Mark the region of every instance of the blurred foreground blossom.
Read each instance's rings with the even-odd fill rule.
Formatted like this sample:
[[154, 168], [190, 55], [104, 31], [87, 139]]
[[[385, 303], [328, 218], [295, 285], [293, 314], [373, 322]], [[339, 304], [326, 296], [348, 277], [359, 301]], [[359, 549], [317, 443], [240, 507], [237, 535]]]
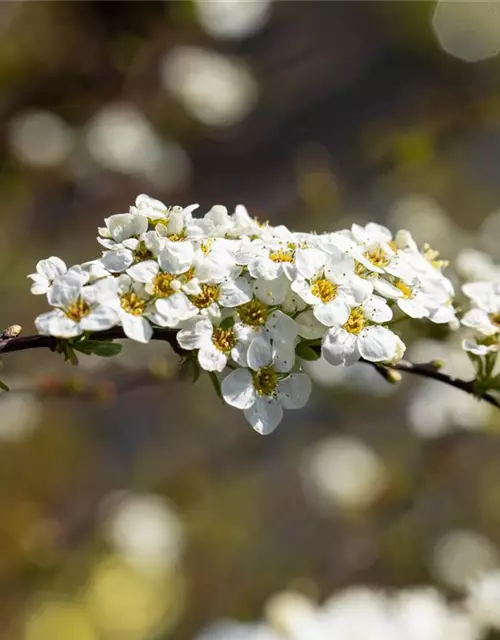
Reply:
[[221, 39], [238, 39], [252, 36], [264, 27], [270, 17], [270, 0], [195, 0], [196, 13], [199, 22], [206, 33], [213, 37]]
[[[179, 571], [173, 571], [162, 575], [140, 572], [119, 557], [107, 556], [97, 563], [83, 594], [82, 601], [90, 618], [100, 633], [99, 638], [117, 638], [129, 640], [146, 640], [153, 637], [159, 637], [160, 632], [167, 634], [176, 623], [183, 607], [184, 597], [183, 578]], [[50, 640], [62, 639], [73, 638], [72, 634], [65, 636], [55, 636]]]
[[181, 524], [174, 505], [163, 497], [151, 494], [138, 494], [123, 492], [119, 492], [107, 497], [102, 504], [102, 512], [104, 532], [107, 539], [122, 556], [133, 564], [138, 567], [161, 569], [177, 565], [183, 548], [183, 533]]
[[206, 49], [184, 46], [173, 49], [165, 56], [162, 69], [163, 83], [195, 118], [207, 125], [215, 127], [228, 127], [236, 124], [245, 118], [252, 110], [256, 104], [258, 96], [257, 84], [246, 64], [237, 58], [230, 58]]
[[51, 598], [47, 596], [44, 600], [37, 599], [33, 602], [25, 621], [24, 640], [60, 640], [67, 638], [73, 640], [98, 640], [98, 634], [83, 607], [56, 597]]
[[432, 22], [434, 30], [441, 46], [446, 52], [466, 62], [476, 62], [496, 55], [500, 50], [500, 4], [496, 2], [483, 1], [439, 0], [436, 6]]
[[94, 160], [109, 169], [129, 174], [142, 176], [165, 189], [170, 189], [186, 182], [190, 176], [190, 161], [184, 150], [176, 143], [162, 140], [157, 134], [146, 117], [132, 104], [118, 102], [104, 106], [91, 120], [87, 125], [86, 138], [87, 145]]
[[485, 572], [474, 579], [468, 586], [468, 592], [467, 607], [471, 614], [477, 621], [480, 625], [500, 630], [500, 571]]
[[361, 509], [369, 507], [381, 494], [387, 486], [386, 469], [382, 460], [369, 446], [359, 439], [352, 436], [329, 437], [313, 445], [304, 455], [302, 466], [302, 475], [305, 490], [312, 500], [327, 508], [334, 506], [349, 509]]
[[303, 596], [287, 592], [272, 597], [265, 609], [269, 627], [257, 625], [240, 625], [229, 621], [213, 627], [197, 636], [196, 640], [362, 640], [374, 640], [478, 640], [483, 637], [482, 631], [464, 607], [458, 604], [451, 604], [434, 588], [405, 589], [391, 593], [360, 586], [348, 588], [335, 594], [322, 605], [317, 605]]
[[29, 110], [18, 113], [8, 124], [8, 138], [13, 155], [21, 162], [28, 165], [47, 168], [60, 165], [67, 160], [73, 146], [74, 135], [70, 127], [59, 117], [55, 114], [47, 111], [37, 110]]
[[433, 570], [439, 579], [452, 588], [464, 589], [475, 576], [489, 570], [496, 569], [499, 565], [499, 557], [496, 547], [483, 535], [474, 531], [460, 530], [452, 530], [441, 537], [434, 548], [433, 557]]
[[0, 425], [0, 441], [9, 442], [21, 441], [32, 433], [40, 423], [42, 411], [42, 406], [40, 401], [31, 393], [25, 393], [18, 392], [9, 394], [2, 394], [0, 397], [0, 412], [1, 416]]
[[500, 280], [500, 266], [496, 265], [488, 254], [472, 249], [464, 249], [458, 255], [455, 262], [457, 270], [461, 277], [470, 282], [479, 281], [487, 281]]

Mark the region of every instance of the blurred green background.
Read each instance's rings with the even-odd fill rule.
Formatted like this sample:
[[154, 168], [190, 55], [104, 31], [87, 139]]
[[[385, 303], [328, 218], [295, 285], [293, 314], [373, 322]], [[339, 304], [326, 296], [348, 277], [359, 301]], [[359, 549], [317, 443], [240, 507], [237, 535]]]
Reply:
[[[95, 230], [105, 216], [125, 210], [142, 191], [171, 204], [245, 204], [252, 215], [299, 230], [325, 231], [372, 220], [411, 230], [419, 242], [428, 241], [450, 259], [466, 247], [484, 250], [500, 260], [500, 57], [500, 5], [493, 3], [234, 1], [171, 2], [5, 2], [0, 4], [0, 60], [1, 328], [18, 322], [31, 334], [35, 315], [46, 310], [43, 299], [30, 296], [27, 276], [40, 258], [57, 254], [70, 265], [100, 255]], [[309, 408], [288, 415], [277, 432], [266, 439], [254, 433], [235, 410], [222, 406], [204, 378], [193, 386], [180, 378], [177, 360], [166, 345], [127, 345], [112, 364], [83, 356], [76, 370], [51, 353], [30, 352], [4, 356], [5, 379], [15, 391], [0, 398], [0, 638], [11, 640], [103, 640], [190, 639], [217, 617], [258, 618], [268, 595], [289, 586], [319, 598], [349, 584], [406, 585], [432, 582], [455, 595], [476, 571], [500, 565], [500, 420], [488, 408], [454, 390], [407, 379], [396, 390], [364, 366], [333, 371], [318, 363], [310, 371], [317, 382]], [[456, 374], [472, 374], [454, 339], [425, 325], [420, 334], [406, 333], [415, 360], [443, 357]]]

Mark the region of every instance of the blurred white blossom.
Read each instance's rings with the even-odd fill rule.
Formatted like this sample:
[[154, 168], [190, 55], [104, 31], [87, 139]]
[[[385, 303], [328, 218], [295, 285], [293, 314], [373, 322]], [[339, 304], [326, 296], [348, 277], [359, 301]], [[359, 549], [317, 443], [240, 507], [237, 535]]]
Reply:
[[0, 412], [1, 416], [0, 425], [0, 441], [9, 442], [15, 442], [20, 441], [29, 436], [36, 428], [40, 422], [42, 414], [42, 404], [33, 393], [25, 392], [14, 392], [0, 394]]
[[182, 527], [177, 511], [172, 503], [163, 497], [151, 494], [118, 493], [107, 497], [102, 505], [102, 513], [104, 532], [107, 539], [117, 552], [137, 566], [148, 566], [168, 568], [178, 562], [183, 549], [184, 539]]
[[170, 51], [164, 58], [162, 69], [162, 79], [165, 87], [181, 102], [191, 115], [206, 125], [217, 127], [228, 127], [236, 124], [245, 118], [255, 107], [258, 97], [258, 89], [257, 84], [249, 68], [242, 60], [232, 57], [228, 57], [207, 49], [187, 46], [179, 46]]
[[28, 165], [39, 167], [52, 167], [60, 165], [67, 159], [73, 147], [74, 135], [70, 127], [57, 115], [48, 111], [36, 110], [26, 110], [18, 113], [8, 124], [8, 138], [13, 155], [21, 162]]
[[224, 39], [240, 39], [254, 35], [264, 27], [270, 17], [270, 0], [195, 0], [196, 13], [199, 22], [206, 33], [215, 38]]
[[369, 446], [359, 439], [352, 436], [339, 436], [327, 438], [318, 442], [305, 452], [301, 468], [304, 487], [307, 494], [321, 505], [328, 507], [334, 505], [344, 508], [362, 509], [370, 506], [381, 494], [387, 486], [386, 468], [382, 460]]
[[441, 47], [449, 54], [466, 62], [477, 62], [496, 55], [500, 50], [500, 4], [496, 2], [472, 0], [467, 1], [457, 0], [439, 0], [436, 5], [432, 21], [432, 25]]

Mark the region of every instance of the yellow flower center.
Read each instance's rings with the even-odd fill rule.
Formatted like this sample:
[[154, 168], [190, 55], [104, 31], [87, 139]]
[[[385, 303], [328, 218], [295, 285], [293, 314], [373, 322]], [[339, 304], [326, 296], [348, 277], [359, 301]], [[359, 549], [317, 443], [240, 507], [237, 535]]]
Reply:
[[351, 334], [358, 335], [365, 326], [365, 319], [362, 307], [356, 307], [351, 310], [350, 315], [347, 321], [343, 326], [344, 329]]
[[210, 252], [213, 242], [212, 238], [207, 240], [202, 242], [201, 243], [200, 247], [202, 252], [205, 256]]
[[147, 260], [153, 259], [154, 257], [153, 253], [149, 249], [148, 250], [143, 240], [137, 246], [133, 253], [134, 264]]
[[181, 232], [177, 233], [172, 233], [167, 235], [167, 238], [173, 242], [183, 241], [186, 237], [186, 233], [184, 229]]
[[207, 308], [212, 304], [218, 300], [219, 294], [219, 287], [216, 285], [202, 284], [200, 285], [201, 293], [197, 295], [190, 296], [191, 302], [197, 307], [201, 309]]
[[356, 275], [360, 277], [364, 277], [368, 274], [368, 270], [367, 269], [363, 264], [358, 261], [356, 261], [354, 270]]
[[410, 287], [402, 281], [400, 280], [399, 280], [394, 283], [397, 288], [402, 292], [404, 298], [409, 299], [413, 297], [414, 293]]
[[290, 251], [277, 250], [270, 253], [269, 257], [273, 262], [278, 263], [285, 263], [283, 262], [294, 263], [294, 258], [293, 253]]
[[450, 262], [446, 260], [442, 260], [438, 259], [440, 252], [431, 248], [429, 244], [425, 243], [422, 248], [424, 256], [429, 263], [437, 269], [441, 269], [446, 267]]
[[142, 315], [144, 312], [146, 305], [146, 301], [140, 298], [136, 293], [132, 292], [124, 293], [120, 298], [120, 304], [122, 309], [126, 311], [126, 312], [135, 316]]
[[79, 297], [79, 298], [66, 308], [65, 313], [67, 317], [76, 322], [77, 322], [90, 313], [90, 306], [83, 298]]
[[219, 328], [214, 331], [212, 338], [212, 342], [216, 348], [220, 351], [225, 353], [229, 351], [233, 348], [236, 343], [236, 337], [232, 329], [225, 329]]
[[165, 273], [158, 273], [155, 277], [153, 281], [153, 295], [164, 298], [168, 297], [176, 292], [172, 289], [171, 284], [175, 277], [173, 274]]
[[337, 294], [338, 289], [338, 285], [334, 284], [326, 278], [322, 278], [315, 281], [312, 286], [311, 289], [312, 294], [319, 298], [323, 303], [329, 302], [335, 298]]
[[496, 313], [489, 315], [489, 318], [490, 322], [496, 326], [500, 327], [500, 312]]
[[254, 388], [259, 396], [265, 395], [270, 396], [274, 394], [278, 383], [278, 376], [273, 366], [269, 366], [260, 369], [259, 371], [253, 374], [253, 380]]
[[389, 259], [387, 255], [382, 248], [378, 247], [378, 248], [367, 251], [364, 253], [364, 257], [368, 260], [375, 266], [381, 268], [386, 267], [389, 263]]
[[250, 326], [256, 327], [264, 325], [269, 314], [269, 307], [257, 299], [253, 299], [237, 308], [237, 311], [242, 322]]

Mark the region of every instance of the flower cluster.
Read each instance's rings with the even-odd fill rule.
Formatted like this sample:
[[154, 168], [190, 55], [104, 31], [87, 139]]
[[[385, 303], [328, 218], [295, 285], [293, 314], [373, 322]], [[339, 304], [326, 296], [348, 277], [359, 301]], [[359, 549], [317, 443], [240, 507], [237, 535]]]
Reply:
[[485, 356], [498, 353], [500, 341], [500, 279], [490, 281], [484, 281], [465, 283], [462, 288], [464, 294], [470, 299], [472, 308], [463, 315], [462, 324], [467, 327], [475, 329], [477, 333], [474, 338], [464, 340], [463, 346], [465, 350], [477, 356]]
[[[127, 338], [145, 343], [152, 339], [156, 328], [175, 330], [178, 346], [218, 383], [218, 374], [230, 370], [219, 387], [225, 402], [243, 411], [248, 422], [261, 434], [271, 433], [282, 419], [283, 409], [297, 409], [305, 405], [312, 389], [309, 377], [301, 371], [301, 360], [322, 355], [329, 364], [349, 366], [361, 359], [373, 363], [394, 363], [402, 357], [406, 347], [391, 325], [403, 317], [426, 319], [435, 323], [457, 324], [451, 281], [441, 273], [446, 264], [426, 245], [420, 250], [408, 231], [399, 231], [394, 237], [386, 227], [373, 223], [325, 234], [295, 233], [284, 226], [275, 226], [252, 219], [241, 204], [231, 215], [225, 206], [215, 205], [202, 217], [192, 216], [197, 206], [171, 207], [142, 194], [128, 212], [108, 217], [97, 238], [104, 250], [99, 258], [69, 268], [56, 256], [38, 263], [31, 292], [45, 295], [53, 309], [35, 319], [39, 333], [73, 341], [88, 339], [93, 333], [120, 326]], [[499, 313], [499, 295], [494, 312], [493, 297], [487, 313]]]
[[456, 602], [450, 602], [437, 589], [430, 587], [410, 588], [388, 591], [360, 586], [352, 586], [334, 594], [323, 603], [319, 605], [300, 593], [289, 591], [277, 594], [268, 601], [266, 608], [266, 621], [257, 623], [240, 623], [234, 620], [221, 620], [212, 624], [198, 635], [196, 640], [348, 640], [367, 638], [378, 640], [400, 640], [405, 637], [414, 640], [481, 640], [490, 636], [490, 631], [500, 629], [500, 573], [493, 572], [480, 575], [468, 588], [466, 598]]

